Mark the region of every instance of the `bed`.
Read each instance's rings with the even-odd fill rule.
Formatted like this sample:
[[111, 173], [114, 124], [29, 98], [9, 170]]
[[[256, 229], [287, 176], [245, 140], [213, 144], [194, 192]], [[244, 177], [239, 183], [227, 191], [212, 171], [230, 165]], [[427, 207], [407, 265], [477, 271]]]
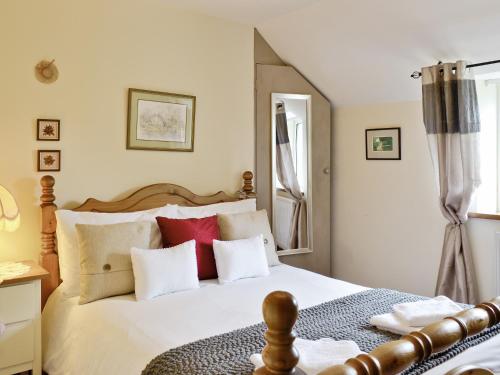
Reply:
[[[202, 281], [199, 289], [166, 295], [138, 303], [133, 294], [108, 298], [80, 306], [76, 297], [68, 298], [61, 292], [57, 250], [54, 185], [56, 180], [50, 176], [44, 176], [41, 181], [42, 189], [41, 203], [42, 213], [42, 248], [41, 263], [52, 275], [43, 283], [43, 368], [49, 375], [68, 374], [140, 374], [157, 355], [178, 347], [257, 324], [263, 320], [261, 307], [264, 300], [264, 317], [269, 328], [266, 334], [268, 354], [264, 354], [265, 367], [258, 370], [259, 374], [299, 374], [293, 349], [293, 328], [297, 315], [297, 301], [301, 309], [312, 308], [326, 302], [368, 291], [365, 287], [326, 277], [304, 270], [284, 265], [272, 267], [270, 275], [262, 278], [242, 279], [229, 284], [219, 285], [216, 280]], [[442, 350], [467, 336], [484, 330], [500, 321], [500, 299], [464, 313], [458, 318], [437, 323], [426, 331], [428, 335], [414, 334], [376, 349], [370, 354], [348, 361], [348, 365], [325, 370], [327, 374], [394, 374], [436, 350]], [[194, 206], [233, 201], [253, 196], [252, 172], [243, 174], [244, 185], [238, 197], [220, 192], [208, 197], [197, 196], [185, 188], [169, 184], [158, 184], [141, 189], [121, 201], [106, 202], [90, 199], [74, 210], [97, 212], [129, 212], [158, 207], [167, 203]], [[500, 334], [467, 350], [424, 373], [431, 375], [444, 374], [463, 365], [472, 364], [488, 368], [500, 373]], [[469, 370], [457, 370], [457, 375]]]

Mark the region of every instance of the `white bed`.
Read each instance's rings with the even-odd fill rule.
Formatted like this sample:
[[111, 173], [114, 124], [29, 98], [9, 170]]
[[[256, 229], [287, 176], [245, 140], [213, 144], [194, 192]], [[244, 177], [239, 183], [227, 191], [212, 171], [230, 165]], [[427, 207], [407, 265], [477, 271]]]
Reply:
[[[80, 375], [139, 374], [154, 357], [172, 348], [194, 341], [254, 324], [262, 321], [261, 303], [267, 294], [275, 290], [285, 290], [291, 292], [297, 299], [301, 309], [367, 289], [360, 286], [329, 278], [304, 270], [282, 265], [271, 268], [271, 274], [267, 277], [240, 280], [229, 284], [219, 285], [216, 280], [203, 281], [198, 289], [166, 295], [152, 300], [139, 302], [131, 295], [109, 298], [84, 305], [78, 305], [78, 297], [65, 298], [60, 290], [56, 290], [51, 296], [43, 312], [43, 328], [44, 370], [51, 375]], [[463, 364], [479, 364], [490, 368], [500, 375], [500, 335], [469, 350], [425, 374], [437, 375]]]

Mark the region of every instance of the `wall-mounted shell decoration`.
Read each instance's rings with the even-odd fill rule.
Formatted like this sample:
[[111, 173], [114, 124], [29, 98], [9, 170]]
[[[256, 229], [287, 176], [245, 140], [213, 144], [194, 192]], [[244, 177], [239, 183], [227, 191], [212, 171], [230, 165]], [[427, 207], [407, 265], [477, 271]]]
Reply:
[[38, 63], [35, 67], [35, 75], [38, 81], [43, 83], [48, 84], [55, 82], [58, 78], [59, 73], [57, 68], [55, 64], [54, 65], [55, 60], [54, 59], [51, 61], [43, 60]]

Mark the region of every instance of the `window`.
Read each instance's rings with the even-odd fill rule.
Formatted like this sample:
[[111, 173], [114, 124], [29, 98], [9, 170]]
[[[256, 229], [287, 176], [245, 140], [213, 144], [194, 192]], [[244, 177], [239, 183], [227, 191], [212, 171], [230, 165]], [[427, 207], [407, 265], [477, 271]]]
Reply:
[[499, 147], [500, 141], [500, 77], [499, 73], [496, 76], [480, 77], [476, 81], [479, 109], [481, 122], [480, 145], [481, 175], [482, 183], [475, 195], [471, 209], [472, 212], [485, 213], [495, 213], [500, 212], [500, 177], [499, 164], [500, 151]]

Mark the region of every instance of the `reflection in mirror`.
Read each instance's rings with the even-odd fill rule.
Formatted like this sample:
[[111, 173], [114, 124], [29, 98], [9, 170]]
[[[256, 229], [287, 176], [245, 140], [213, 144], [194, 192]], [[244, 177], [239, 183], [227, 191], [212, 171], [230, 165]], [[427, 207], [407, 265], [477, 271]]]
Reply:
[[312, 248], [309, 233], [310, 224], [309, 203], [310, 198], [309, 189], [309, 127], [310, 95], [282, 94], [272, 94], [273, 116], [273, 155], [272, 162], [273, 184], [273, 230], [278, 249], [276, 250], [308, 249]]

